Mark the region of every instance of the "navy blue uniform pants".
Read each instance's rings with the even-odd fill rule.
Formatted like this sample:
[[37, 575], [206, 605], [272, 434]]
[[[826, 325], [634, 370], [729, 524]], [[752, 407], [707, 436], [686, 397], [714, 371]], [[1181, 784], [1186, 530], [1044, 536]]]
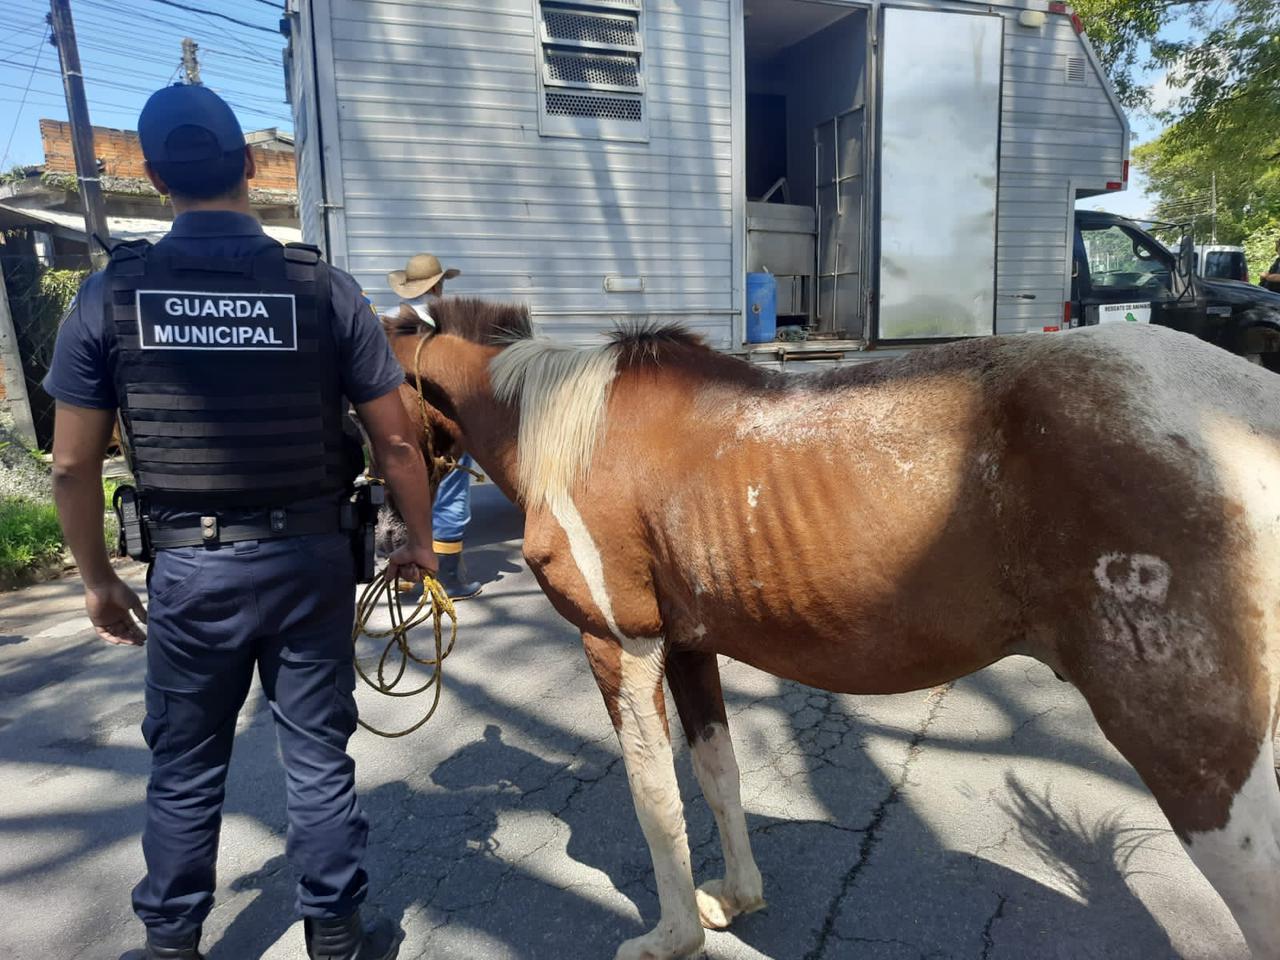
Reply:
[[354, 566], [347, 537], [335, 534], [159, 552], [149, 581], [145, 739], [152, 755], [143, 845], [147, 874], [134, 890], [134, 908], [157, 944], [180, 943], [197, 930], [212, 908], [224, 789], [237, 717], [256, 671], [273, 715], [286, 776], [288, 822], [286, 853], [299, 876], [298, 908], [305, 917], [342, 917], [352, 912], [366, 896], [367, 878], [362, 867], [368, 828], [354, 789], [354, 763], [345, 750], [356, 723], [351, 637], [354, 612]]

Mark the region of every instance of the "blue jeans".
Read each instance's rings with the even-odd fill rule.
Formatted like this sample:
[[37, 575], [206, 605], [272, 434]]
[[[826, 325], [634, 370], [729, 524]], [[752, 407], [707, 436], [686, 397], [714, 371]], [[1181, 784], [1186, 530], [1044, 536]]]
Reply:
[[179, 945], [200, 927], [212, 908], [222, 807], [236, 721], [256, 669], [274, 719], [286, 777], [288, 821], [286, 852], [299, 877], [297, 906], [305, 917], [341, 917], [350, 914], [367, 896], [367, 876], [362, 866], [369, 826], [355, 796], [354, 763], [345, 750], [356, 725], [352, 639], [355, 576], [348, 537], [335, 534], [238, 543], [214, 549], [192, 548], [159, 551], [149, 578], [145, 736], [152, 757], [143, 844], [148, 873], [133, 891], [133, 907], [157, 945]]
[[[471, 475], [462, 468], [448, 473], [441, 482], [437, 490], [433, 507], [433, 536], [436, 540], [448, 542], [462, 541], [471, 518], [470, 497]], [[468, 453], [459, 459], [459, 466], [470, 467], [474, 464]]]

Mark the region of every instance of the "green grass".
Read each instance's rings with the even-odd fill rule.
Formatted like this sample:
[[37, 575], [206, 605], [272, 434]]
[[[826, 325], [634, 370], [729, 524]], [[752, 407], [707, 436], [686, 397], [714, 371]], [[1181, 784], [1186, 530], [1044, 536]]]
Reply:
[[0, 501], [0, 581], [14, 581], [42, 564], [58, 557], [63, 547], [63, 537], [54, 505], [9, 498]]

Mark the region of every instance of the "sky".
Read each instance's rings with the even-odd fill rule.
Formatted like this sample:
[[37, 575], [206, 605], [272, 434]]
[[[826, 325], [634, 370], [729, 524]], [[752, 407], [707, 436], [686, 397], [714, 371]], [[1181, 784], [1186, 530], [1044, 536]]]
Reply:
[[[177, 77], [183, 36], [197, 41], [202, 81], [230, 102], [246, 130], [274, 127], [292, 131], [289, 109], [285, 103], [281, 52], [286, 42], [277, 30], [284, 0], [171, 0], [203, 12], [186, 11], [159, 0], [71, 0], [91, 119], [95, 125], [132, 130], [148, 94]], [[67, 116], [56, 51], [49, 43], [45, 19], [50, 6], [42, 0], [3, 0], [3, 28], [0, 38], [0, 171], [43, 161], [37, 121], [42, 118], [65, 120]], [[242, 26], [209, 14], [221, 13], [261, 28]]]

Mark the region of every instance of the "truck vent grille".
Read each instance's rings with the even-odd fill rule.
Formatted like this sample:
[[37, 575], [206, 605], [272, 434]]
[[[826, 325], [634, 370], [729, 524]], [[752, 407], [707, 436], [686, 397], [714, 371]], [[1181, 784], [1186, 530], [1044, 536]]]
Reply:
[[631, 121], [639, 122], [642, 118], [642, 107], [639, 99], [582, 95], [553, 92], [546, 92], [546, 111], [548, 115]]
[[537, 65], [542, 93], [539, 106], [539, 131], [541, 135], [648, 141], [649, 117], [645, 103], [644, 0], [536, 0], [538, 14], [534, 19], [538, 50]]
[[591, 55], [558, 51], [547, 53], [545, 60], [548, 78], [554, 81], [601, 86], [617, 86], [639, 88], [639, 59], [631, 57]]
[[1086, 62], [1084, 58], [1076, 57], [1068, 57], [1066, 60], [1066, 79], [1068, 83], [1083, 84], [1086, 80]]
[[619, 17], [573, 12], [543, 6], [542, 17], [548, 36], [554, 41], [582, 42], [615, 46], [636, 47], [638, 43], [635, 18]]

